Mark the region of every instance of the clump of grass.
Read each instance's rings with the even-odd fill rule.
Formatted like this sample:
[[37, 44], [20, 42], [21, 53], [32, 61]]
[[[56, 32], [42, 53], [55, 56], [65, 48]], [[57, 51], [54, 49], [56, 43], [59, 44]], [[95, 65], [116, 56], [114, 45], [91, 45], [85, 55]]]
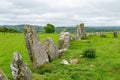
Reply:
[[95, 49], [89, 48], [90, 49], [85, 49], [83, 52], [83, 57], [91, 58], [95, 58], [96, 57], [96, 53]]
[[54, 66], [49, 64], [45, 64], [43, 65], [42, 65], [40, 69], [34, 70], [34, 72], [35, 72], [42, 75], [46, 73], [52, 73], [52, 72], [54, 68]]
[[78, 80], [80, 78], [79, 73], [75, 72], [77, 73], [72, 73], [72, 75], [70, 77], [75, 80]]

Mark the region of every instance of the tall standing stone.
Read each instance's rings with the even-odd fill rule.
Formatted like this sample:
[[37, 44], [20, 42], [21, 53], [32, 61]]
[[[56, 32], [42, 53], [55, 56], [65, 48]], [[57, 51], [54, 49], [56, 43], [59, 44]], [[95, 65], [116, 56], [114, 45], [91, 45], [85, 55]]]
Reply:
[[26, 45], [30, 58], [31, 61], [34, 69], [36, 69], [40, 67], [42, 65], [47, 62], [49, 62], [49, 60], [46, 50], [45, 50], [43, 45], [39, 40], [39, 38], [35, 30], [30, 26], [26, 26], [24, 30], [25, 39], [26, 43]]
[[49, 57], [49, 59], [50, 61], [54, 59], [59, 57], [59, 52], [57, 47], [53, 41], [52, 38], [46, 38], [44, 44], [44, 46], [46, 50]]
[[118, 36], [118, 35], [116, 31], [114, 31], [113, 34], [114, 38], [117, 38]]
[[0, 70], [0, 80], [8, 80], [8, 79], [4, 73], [3, 74], [2, 70]]
[[77, 39], [81, 39], [81, 29], [79, 25], [76, 26], [77, 35]]
[[82, 24], [76, 26], [77, 32], [77, 39], [81, 39], [86, 38], [86, 34], [84, 28], [84, 23], [80, 23]]
[[32, 80], [32, 74], [30, 70], [27, 66], [22, 60], [22, 59], [21, 55], [17, 52], [14, 52], [14, 56], [11, 64], [10, 67], [13, 79], [14, 80]]
[[68, 32], [62, 32], [60, 33], [59, 44], [59, 49], [61, 49], [68, 48], [71, 40], [71, 34]]

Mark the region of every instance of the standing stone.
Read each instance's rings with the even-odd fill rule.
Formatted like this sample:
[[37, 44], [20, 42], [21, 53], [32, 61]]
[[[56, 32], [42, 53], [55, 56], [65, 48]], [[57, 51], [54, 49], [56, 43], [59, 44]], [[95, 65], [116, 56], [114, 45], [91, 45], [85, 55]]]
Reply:
[[60, 33], [59, 44], [59, 49], [61, 49], [68, 48], [71, 40], [71, 34], [68, 32], [62, 32]]
[[82, 23], [80, 24], [81, 32], [81, 37], [82, 39], [86, 38], [86, 35], [84, 27], [84, 23]]
[[105, 32], [101, 32], [99, 33], [100, 37], [106, 37], [106, 36]]
[[77, 35], [77, 39], [81, 39], [81, 30], [79, 25], [76, 26]]
[[47, 62], [49, 62], [49, 60], [46, 50], [45, 51], [44, 47], [39, 40], [39, 38], [35, 30], [30, 26], [26, 26], [24, 30], [25, 40], [26, 41], [26, 45], [30, 58], [30, 59], [32, 63], [33, 69], [41, 68], [40, 67], [40, 66]]
[[86, 34], [84, 28], [84, 23], [79, 24], [81, 25], [77, 25], [76, 29], [77, 27], [77, 39], [82, 39], [86, 38]]
[[0, 80], [8, 80], [8, 79], [4, 73], [3, 74], [2, 70], [0, 70]]
[[58, 58], [59, 56], [59, 52], [57, 47], [53, 41], [52, 38], [46, 38], [44, 44], [44, 46], [46, 50], [49, 57], [49, 59], [50, 61], [54, 59], [54, 58]]
[[114, 38], [117, 38], [118, 36], [116, 31], [114, 32], [113, 33]]
[[14, 56], [11, 64], [10, 67], [13, 79], [14, 80], [32, 80], [32, 74], [30, 70], [27, 66], [22, 60], [22, 59], [21, 55], [17, 52], [14, 52]]

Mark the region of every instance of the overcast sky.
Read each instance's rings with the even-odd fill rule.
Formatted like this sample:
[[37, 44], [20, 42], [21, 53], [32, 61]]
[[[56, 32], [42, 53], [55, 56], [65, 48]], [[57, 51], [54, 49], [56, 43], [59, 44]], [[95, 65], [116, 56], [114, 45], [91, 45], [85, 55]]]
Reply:
[[120, 24], [120, 0], [0, 0], [0, 25], [4, 25], [25, 24], [44, 25], [48, 23], [51, 23], [57, 26], [73, 26], [83, 22], [85, 25], [90, 26], [112, 26], [116, 25], [119, 26]]

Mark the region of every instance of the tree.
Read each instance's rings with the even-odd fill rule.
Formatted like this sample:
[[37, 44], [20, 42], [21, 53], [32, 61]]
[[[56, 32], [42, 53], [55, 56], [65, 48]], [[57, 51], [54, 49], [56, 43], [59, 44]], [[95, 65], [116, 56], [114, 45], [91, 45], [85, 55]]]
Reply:
[[54, 33], [55, 32], [55, 28], [54, 25], [50, 24], [48, 24], [43, 28], [45, 29], [45, 33]]
[[5, 34], [5, 32], [12, 33], [16, 33], [20, 32], [14, 29], [3, 27], [1, 27], [0, 30], [0, 32], [4, 32]]

